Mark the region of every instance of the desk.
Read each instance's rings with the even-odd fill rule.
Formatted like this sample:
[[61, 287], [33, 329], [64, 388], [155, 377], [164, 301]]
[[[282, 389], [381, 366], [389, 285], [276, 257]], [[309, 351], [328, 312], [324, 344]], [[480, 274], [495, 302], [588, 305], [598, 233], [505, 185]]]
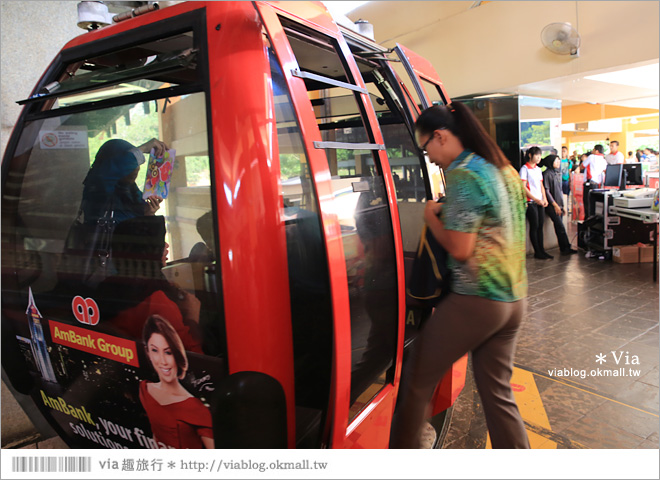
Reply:
[[658, 248], [657, 244], [658, 234], [658, 225], [660, 214], [650, 208], [627, 208], [611, 205], [613, 206], [609, 206], [609, 213], [615, 215], [639, 221], [645, 224], [654, 224], [653, 238], [651, 239], [653, 247], [653, 281], [657, 283], [658, 267]]

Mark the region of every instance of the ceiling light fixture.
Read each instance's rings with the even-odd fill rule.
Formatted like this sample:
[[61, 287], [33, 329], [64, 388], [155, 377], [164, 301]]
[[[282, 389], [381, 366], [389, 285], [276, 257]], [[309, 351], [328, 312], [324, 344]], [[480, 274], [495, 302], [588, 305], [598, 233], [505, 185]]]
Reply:
[[636, 67], [605, 73], [586, 76], [584, 78], [590, 80], [607, 83], [623, 85], [642, 88], [658, 90], [659, 78], [659, 63], [647, 65], [646, 66]]

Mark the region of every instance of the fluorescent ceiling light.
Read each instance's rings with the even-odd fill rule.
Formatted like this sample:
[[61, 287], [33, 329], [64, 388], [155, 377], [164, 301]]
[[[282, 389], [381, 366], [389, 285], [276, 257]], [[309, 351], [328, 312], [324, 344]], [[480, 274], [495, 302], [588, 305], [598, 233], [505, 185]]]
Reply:
[[367, 1], [325, 1], [321, 3], [323, 3], [332, 15], [345, 15], [362, 5], [368, 3]]
[[605, 119], [593, 121], [588, 121], [588, 132], [599, 132], [618, 133], [622, 131], [622, 121], [619, 117], [619, 119]]
[[659, 78], [659, 63], [607, 73], [585, 76], [585, 79], [608, 83], [658, 90]]

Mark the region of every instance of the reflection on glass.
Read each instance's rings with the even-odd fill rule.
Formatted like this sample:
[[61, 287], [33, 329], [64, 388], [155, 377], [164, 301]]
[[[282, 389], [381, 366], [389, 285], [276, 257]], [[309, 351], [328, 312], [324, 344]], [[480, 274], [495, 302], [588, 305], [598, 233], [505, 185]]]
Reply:
[[[215, 262], [215, 232], [213, 226], [210, 182], [211, 174], [207, 144], [205, 97], [203, 93], [185, 95], [47, 118], [29, 123], [23, 131], [14, 159], [9, 167], [15, 177], [21, 180], [20, 189], [3, 198], [3, 203], [16, 202], [16, 225], [6, 225], [5, 233], [13, 237], [11, 262], [27, 257], [38, 273], [31, 287], [35, 293], [49, 292], [70, 302], [72, 294], [92, 297], [102, 306], [101, 325], [109, 328], [112, 318], [127, 310], [130, 296], [134, 307], [141, 305], [137, 295], [119, 294], [116, 288], [106, 288], [111, 277], [125, 287], [129, 282], [121, 279], [122, 272], [129, 280], [139, 277], [160, 288], [142, 292], [145, 298], [158, 290], [166, 293], [172, 314], [192, 323], [186, 326], [192, 335], [203, 341], [203, 352], [218, 355], [224, 351], [223, 328], [219, 321], [216, 299], [209, 289]], [[145, 254], [136, 258], [137, 243], [121, 250], [113, 242], [119, 238], [116, 234], [100, 247], [95, 239], [99, 234], [99, 221], [106, 218], [106, 203], [116, 226], [115, 232], [121, 231], [124, 221], [153, 218], [162, 220], [163, 227], [159, 239], [153, 238], [148, 262]], [[137, 146], [150, 145], [155, 138], [175, 151], [174, 169], [158, 171], [159, 181], [169, 181], [169, 193], [151, 217], [142, 196], [148, 172], [148, 148], [138, 151]], [[83, 190], [94, 177], [95, 186], [106, 192], [103, 208], [89, 221], [83, 216], [91, 211], [86, 205]], [[89, 175], [91, 166], [97, 159], [102, 147], [119, 143], [128, 147], [111, 153], [94, 175]], [[111, 253], [102, 272], [95, 266], [102, 253]], [[131, 206], [127, 202], [121, 181], [130, 186]], [[115, 171], [114, 165], [130, 165], [131, 173]], [[120, 255], [129, 256], [130, 265], [120, 265]], [[134, 243], [147, 237], [136, 231]], [[77, 218], [86, 228], [73, 229]], [[136, 330], [125, 336], [139, 336]], [[90, 271], [94, 273], [94, 280], [89, 282]]]
[[[397, 333], [397, 282], [392, 222], [380, 164], [372, 151], [351, 148], [350, 144], [373, 143], [373, 136], [366, 128], [358, 93], [348, 88], [338, 87], [324, 81], [306, 79], [305, 83], [323, 141], [345, 143], [337, 148], [324, 148], [332, 177], [333, 207], [340, 223], [348, 280], [352, 337], [351, 404], [370, 387], [394, 362]], [[281, 18], [286, 34], [302, 72], [309, 72], [356, 86], [337, 51], [336, 41]]]
[[336, 156], [342, 159], [338, 164], [332, 180], [335, 208], [341, 228], [347, 272], [351, 314], [352, 360], [351, 404], [385, 371], [392, 366], [395, 353], [397, 308], [395, 256], [391, 220], [383, 179], [377, 173], [372, 152], [353, 150], [338, 150]]
[[57, 103], [51, 108], [57, 108], [109, 99], [181, 85], [190, 84], [198, 80], [197, 63], [197, 50], [193, 48], [193, 36], [191, 31], [182, 34], [90, 58], [70, 64], [66, 68], [66, 73], [59, 81], [53, 82], [32, 97], [27, 101], [38, 101], [50, 98], [57, 98]]
[[297, 432], [300, 433], [297, 444], [298, 448], [318, 448], [323, 441], [322, 435], [329, 402], [332, 370], [333, 325], [328, 268], [316, 193], [313, 184], [300, 130], [298, 126], [285, 79], [271, 50], [271, 71], [273, 84], [283, 200], [282, 217], [286, 233], [294, 355], [294, 370]]

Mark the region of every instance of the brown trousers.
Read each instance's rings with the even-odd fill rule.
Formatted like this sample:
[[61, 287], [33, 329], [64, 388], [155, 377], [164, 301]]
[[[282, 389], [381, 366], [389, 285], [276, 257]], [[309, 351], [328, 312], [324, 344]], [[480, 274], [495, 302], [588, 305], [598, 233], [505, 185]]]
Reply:
[[392, 429], [390, 448], [419, 448], [421, 429], [428, 414], [428, 409], [435, 387], [454, 362], [468, 352], [472, 352], [472, 364], [477, 388], [480, 395], [493, 448], [530, 448], [526, 431], [514, 398], [510, 383], [516, 340], [526, 307], [526, 299], [511, 303], [495, 301], [480, 297], [452, 293], [439, 303], [433, 314], [422, 327], [405, 364]]

